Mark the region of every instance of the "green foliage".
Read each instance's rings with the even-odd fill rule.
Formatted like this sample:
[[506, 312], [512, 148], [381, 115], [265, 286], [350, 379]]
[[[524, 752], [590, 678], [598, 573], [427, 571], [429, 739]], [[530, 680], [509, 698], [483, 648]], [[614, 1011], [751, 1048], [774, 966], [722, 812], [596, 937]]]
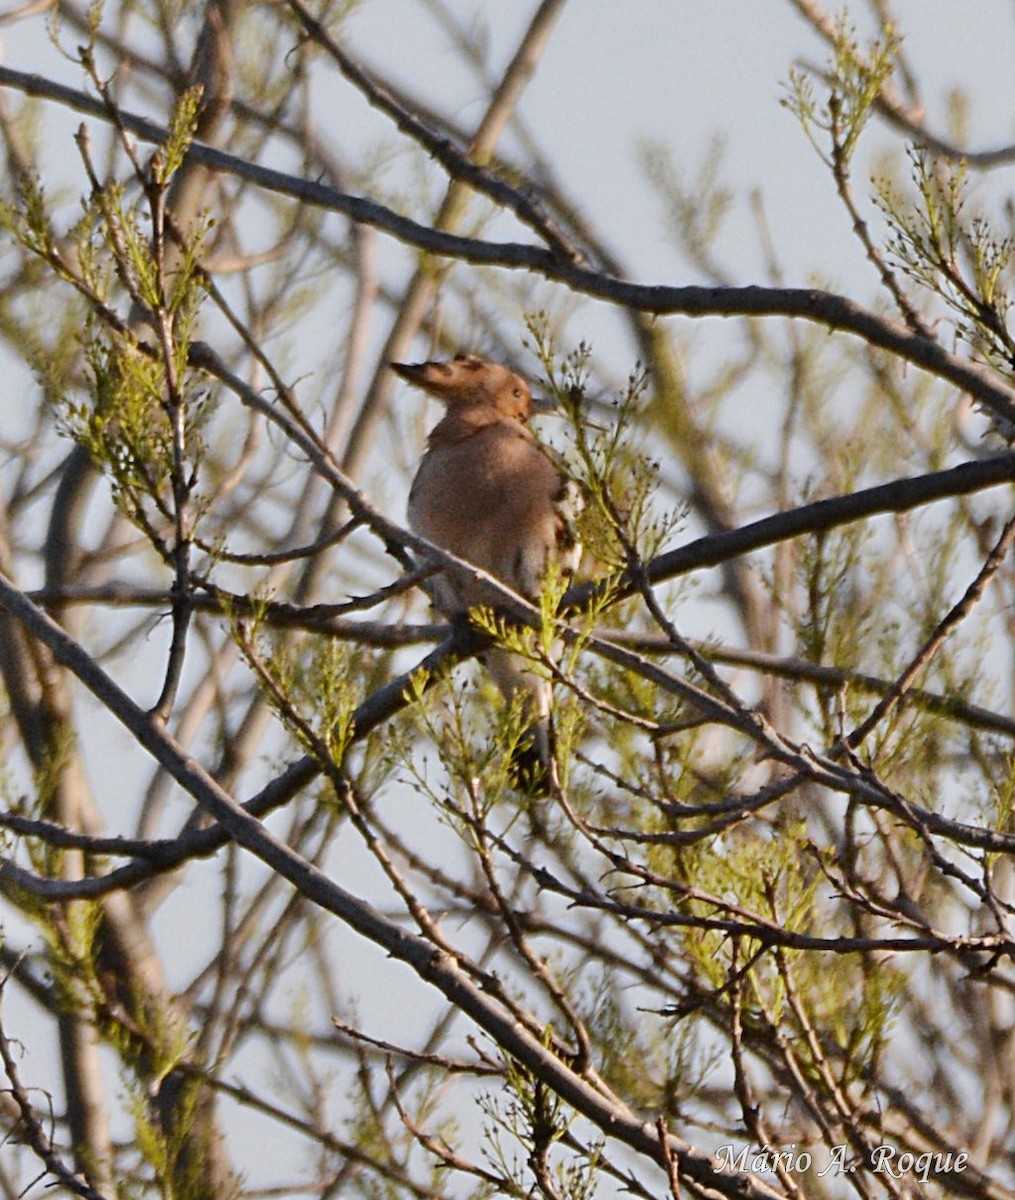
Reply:
[[67, 395], [74, 385], [79, 359], [79, 331], [87, 322], [87, 310], [83, 301], [72, 297], [60, 313], [54, 313], [44, 294], [31, 293], [15, 298], [0, 296], [0, 337], [10, 345], [16, 345], [34, 374], [48, 409], [57, 410], [66, 402]]
[[0, 199], [0, 227], [12, 235], [30, 252], [47, 261], [51, 259], [53, 240], [44, 186], [37, 176], [29, 172], [18, 176], [15, 200]]
[[255, 670], [264, 696], [283, 724], [310, 753], [320, 758], [328, 767], [342, 762], [353, 731], [352, 718], [360, 697], [359, 690], [365, 659], [360, 649], [326, 636], [308, 636], [296, 639], [285, 633], [270, 631], [245, 619], [235, 626], [239, 646]]
[[[654, 847], [650, 860], [658, 875], [674, 879], [674, 899], [679, 912], [704, 918], [729, 915], [753, 914], [793, 933], [807, 930], [814, 914], [814, 895], [820, 879], [808, 851], [810, 843], [802, 823], [783, 822], [777, 833], [731, 831], [719, 838], [683, 845]], [[725, 929], [700, 929], [690, 926], [683, 931], [688, 956], [713, 987], [722, 987], [732, 947]], [[764, 942], [747, 934], [745, 954], [750, 955], [764, 948]], [[665, 888], [658, 889], [658, 903], [668, 905]], [[727, 915], [725, 905], [734, 909]]]
[[1007, 833], [1015, 829], [1015, 760], [1009, 758], [1005, 765], [1006, 771], [991, 790], [994, 808], [991, 824], [997, 830]]
[[908, 203], [887, 179], [878, 184], [877, 201], [890, 227], [887, 248], [894, 265], [946, 305], [956, 318], [959, 334], [994, 366], [1009, 372], [1015, 363], [1015, 346], [1008, 329], [1011, 300], [1013, 244], [1010, 236], [996, 236], [987, 217], [968, 214], [968, 181], [965, 163], [952, 163], [936, 157], [923, 147], [911, 147], [908, 152], [916, 199]]
[[[172, 317], [177, 354], [176, 369], [182, 371], [203, 293], [204, 278], [199, 268], [199, 255], [212, 218], [205, 216], [183, 235], [176, 251], [170, 255], [164, 241], [162, 195], [171, 176], [170, 163], [178, 170], [180, 158], [185, 154], [185, 145], [176, 123], [167, 146], [157, 150], [153, 158], [153, 172], [159, 181], [129, 203], [127, 185], [115, 180], [95, 189], [86, 203], [76, 238], [79, 256], [84, 260], [83, 278], [86, 282], [106, 280], [111, 263], [130, 300], [152, 316], [164, 313]], [[194, 119], [185, 97], [178, 112], [183, 112], [183, 122]], [[102, 275], [96, 275], [95, 264], [101, 264]], [[146, 224], [155, 227], [149, 233]]]
[[861, 526], [822, 533], [803, 544], [798, 561], [799, 576], [807, 598], [807, 605], [795, 631], [802, 650], [811, 661], [829, 663], [852, 662], [856, 646], [863, 644], [877, 612], [869, 597], [869, 583], [865, 575], [870, 532]]
[[793, 1056], [811, 1086], [833, 1103], [838, 1090], [865, 1083], [889, 1033], [905, 980], [884, 962], [866, 963], [833, 955], [819, 957], [779, 950], [772, 958], [761, 960], [747, 971], [747, 993], [751, 1011], [748, 1020], [780, 1031], [778, 1036], [793, 1044]]
[[49, 908], [35, 912], [38, 927], [47, 944], [49, 965], [52, 973], [54, 997], [62, 1013], [97, 1022], [105, 1006], [103, 990], [98, 972], [98, 942], [102, 925], [102, 913], [99, 904], [78, 900], [61, 906], [58, 913]]
[[[528, 319], [528, 344], [567, 418], [560, 443], [583, 497], [575, 523], [590, 575], [604, 581], [591, 608], [562, 608], [572, 580], [551, 568], [530, 626], [481, 607], [471, 615], [498, 646], [551, 683], [560, 789], [534, 799], [511, 774], [532, 713], [504, 701], [479, 662], [432, 680], [420, 671], [407, 687], [410, 706], [353, 751], [355, 707], [424, 653], [396, 585], [375, 619], [336, 623], [326, 635], [270, 630], [269, 588], [312, 605], [314, 589], [331, 600], [388, 552], [406, 558], [370, 505], [397, 517], [387, 485], [412, 452], [398, 443], [399, 415], [357, 403], [388, 317], [400, 337], [425, 331], [437, 357], [475, 346], [510, 361], [531, 276], [408, 251], [428, 280], [403, 306], [394, 241], [249, 180], [185, 172], [204, 96], [185, 91], [162, 147], [149, 152], [112, 123], [77, 140], [88, 195], [69, 216], [7, 140], [16, 192], [0, 205], [9, 289], [0, 297], [0, 333], [35, 369], [45, 391], [0, 514], [5, 572], [31, 587], [49, 572], [49, 532], [61, 533], [54, 426], [86, 447], [121, 510], [143, 532], [130, 540], [99, 486], [82, 527], [68, 527], [79, 566], [64, 596], [42, 594], [85, 651], [163, 649], [103, 605], [111, 599], [151, 604], [153, 553], [174, 568], [172, 647], [187, 670], [172, 709], [131, 730], [141, 744], [156, 722], [223, 785], [243, 796], [278, 778], [277, 759], [307, 750], [327, 777], [292, 799], [287, 836], [347, 890], [322, 909], [235, 845], [211, 860], [198, 816], [174, 824], [197, 772], [159, 809], [173, 774], [161, 763], [127, 801], [106, 790], [100, 747], [83, 752], [51, 715], [64, 668], [26, 634], [4, 651], [11, 701], [1, 720], [11, 758], [0, 776], [10, 810], [70, 823], [62, 789], [71, 771], [99, 764], [95, 824], [136, 838], [178, 833], [190, 875], [220, 868], [217, 945], [171, 943], [164, 987], [146, 954], [162, 950], [171, 912], [167, 844], [113, 846], [133, 894], [47, 904], [7, 883], [3, 896], [53, 939], [41, 954], [54, 978], [55, 1007], [89, 1022], [119, 1063], [135, 1131], [111, 1150], [116, 1190], [132, 1195], [204, 1196], [201, 1171], [216, 1095], [304, 1139], [306, 1180], [288, 1185], [385, 1199], [432, 1192], [589, 1200], [606, 1170], [610, 1185], [647, 1195], [661, 1178], [621, 1146], [588, 1148], [590, 1127], [534, 1073], [479, 1046], [443, 998], [424, 985], [451, 964], [472, 982], [470, 1016], [488, 999], [645, 1121], [676, 1119], [675, 1131], [711, 1151], [730, 1132], [859, 1142], [872, 1133], [979, 1145], [978, 1114], [963, 1114], [1004, 1043], [1010, 945], [1007, 866], [991, 849], [1011, 829], [1015, 774], [1005, 729], [1012, 579], [1005, 563], [994, 596], [921, 672], [948, 718], [912, 689], [854, 750], [840, 738], [873, 710], [984, 559], [1001, 491], [951, 497], [927, 517], [882, 516], [648, 586], [645, 569], [694, 505], [695, 530], [743, 527], [756, 517], [953, 463], [955, 383], [890, 351], [938, 336], [941, 364], [948, 332], [894, 299], [913, 336], [867, 312], [877, 336], [841, 338], [823, 324], [742, 317], [741, 298], [716, 288], [711, 309], [731, 316], [714, 342], [704, 324], [615, 307], [644, 363], [618, 384], [541, 312]], [[180, 1], [124, 10], [113, 40], [96, 3], [74, 25], [92, 90], [112, 108], [182, 87], [191, 31], [211, 29], [211, 17], [239, 12], [231, 48], [239, 72], [218, 97], [239, 98], [220, 131], [229, 152], [259, 161], [264, 152], [397, 207], [420, 226], [438, 210], [445, 172], [406, 193], [388, 149], [365, 148], [356, 171], [332, 157], [328, 142], [298, 144], [318, 107], [311, 84], [333, 64], [271, 6], [217, 6]], [[1010, 375], [1010, 242], [991, 231], [1006, 226], [971, 213], [975, 194], [963, 165], [911, 151], [913, 184], [881, 185], [891, 264], [866, 242], [883, 280], [915, 281], [957, 321], [974, 354]], [[848, 166], [897, 64], [910, 97], [907, 66], [891, 29], [863, 48], [843, 19], [826, 82], [793, 72], [787, 101], [848, 199]], [[683, 277], [728, 281], [717, 265], [730, 195], [715, 138], [697, 170], [684, 171], [656, 142], [642, 153], [682, 257]], [[380, 946], [410, 959], [424, 979], [387, 1082], [370, 1010], [336, 1040], [327, 1020], [345, 989], [385, 985], [334, 935], [344, 918], [360, 931], [390, 921]], [[45, 827], [11, 840], [10, 858], [62, 886], [106, 857], [53, 847]], [[205, 290], [205, 239], [210, 223], [176, 229], [176, 185], [215, 179], [218, 284]], [[189, 364], [209, 300], [217, 308], [202, 335], [235, 373], [229, 416], [212, 425], [213, 398]], [[470, 1165], [456, 1115], [475, 1099], [475, 1078], [496, 1079], [483, 1099], [487, 1172]], [[560, 184], [547, 206], [598, 264], [610, 256]], [[133, 20], [165, 59], [104, 77]], [[441, 222], [479, 232], [493, 210], [456, 183]], [[246, 599], [221, 623], [199, 611], [188, 624], [186, 598], [217, 600], [210, 573]], [[33, 779], [24, 711], [60, 727]], [[769, 280], [781, 284], [780, 233], [754, 208]], [[985, 675], [1002, 697], [982, 726], [954, 716], [965, 696], [984, 704]], [[309, 296], [336, 322], [325, 351], [302, 322]], [[273, 424], [270, 396], [305, 433], [321, 434], [314, 453]], [[562, 328], [582, 319], [579, 298], [546, 284]], [[307, 819], [366, 761], [339, 813]], [[898, 1090], [932, 1078], [930, 1109], [913, 1089], [911, 1113], [891, 1100]], [[281, 725], [261, 746], [251, 733], [268, 703]], [[364, 483], [353, 501], [326, 464], [337, 462]], [[498, 177], [527, 189], [539, 175], [496, 166]], [[714, 710], [681, 698], [694, 684], [717, 698]], [[200, 1079], [206, 1057], [237, 1089]], [[195, 534], [213, 502], [219, 539]], [[322, 20], [340, 19], [351, 5], [325, 3]], [[271, 1055], [270, 1080], [243, 1072]], [[350, 920], [358, 900], [375, 905], [370, 920]], [[752, 293], [774, 311], [786, 294]]]
[[[157, 543], [159, 526], [172, 518], [175, 496], [192, 496], [204, 450], [201, 432], [209, 411], [208, 394], [197, 389], [187, 363], [204, 289], [198, 260], [207, 226], [201, 221], [185, 234], [171, 265], [159, 232], [161, 217], [157, 194], [145, 193], [128, 204], [126, 184], [114, 180], [94, 189], [83, 205], [81, 218], [65, 239], [55, 235], [43, 188], [29, 173], [20, 178], [16, 200], [0, 203], [0, 221], [20, 244], [75, 290], [91, 311], [86, 333], [79, 337], [88, 384], [88, 396], [76, 396], [69, 385], [72, 339], [53, 359], [66, 365], [44, 369], [63, 429], [87, 448], [94, 462], [108, 477], [120, 509]], [[196, 111], [197, 97], [188, 93], [179, 104], [169, 138], [159, 157], [162, 187], [182, 159]], [[155, 350], [109, 307], [117, 300], [117, 283], [130, 303], [139, 307], [164, 334]], [[46, 358], [40, 346], [36, 359]]]
[[[500, 1176], [510, 1194], [521, 1200], [532, 1193], [523, 1183], [527, 1170], [538, 1191], [545, 1196], [555, 1196], [562, 1200], [590, 1200], [596, 1193], [602, 1144], [597, 1141], [584, 1151], [555, 1154], [554, 1150], [569, 1134], [575, 1119], [575, 1113], [534, 1074], [516, 1060], [504, 1059], [503, 1091], [500, 1095], [486, 1094], [479, 1099], [480, 1107], [486, 1118], [484, 1155]], [[519, 1149], [524, 1155], [524, 1166], [518, 1155]]]
[[639, 1012], [632, 1012], [630, 989], [616, 971], [582, 969], [578, 992], [584, 1019], [597, 1054], [597, 1070], [613, 1089], [643, 1111], [661, 1111], [671, 1117], [685, 1115], [721, 1060], [721, 1053], [710, 1042], [709, 1032], [693, 1017], [686, 1016], [676, 1028], [663, 1016], [655, 1020], [643, 1018], [650, 1002], [648, 992], [639, 992], [636, 999]]
[[161, 188], [165, 188], [182, 165], [197, 127], [202, 101], [202, 87], [196, 84], [181, 94], [174, 109], [167, 139], [152, 160], [152, 171], [154, 182]]
[[[674, 905], [679, 912], [705, 921], [721, 917], [745, 926], [758, 922], [758, 933], [743, 931], [733, 935], [724, 928], [705, 929], [693, 922], [679, 931], [686, 961], [705, 989], [719, 997], [734, 985], [742, 989], [745, 1021], [760, 1033], [766, 1029], [792, 1039], [793, 1053], [816, 1087], [831, 1088], [827, 1064], [832, 1061], [838, 1087], [864, 1080], [887, 1035], [904, 981], [883, 962], [869, 963], [856, 956], [810, 953], [770, 944], [762, 928], [778, 929], [780, 939], [794, 934], [831, 936], [836, 921], [821, 890], [824, 879], [803, 820], [794, 825], [784, 821], [771, 836], [742, 831], [690, 847], [655, 847], [651, 860], [656, 870], [674, 878]], [[663, 910], [666, 888], [656, 887], [656, 900]]]
[[[876, 102], [893, 71], [899, 44], [892, 26], [884, 26], [882, 38], [863, 50], [844, 13], [837, 23], [833, 52], [828, 71], [828, 99], [823, 105], [817, 100], [811, 74], [802, 70], [790, 70], [786, 94], [782, 102], [797, 118], [812, 145], [829, 168], [836, 169], [848, 163]], [[827, 134], [832, 148], [830, 154], [818, 134]]]
[[559, 356], [545, 312], [527, 316], [528, 348], [538, 358], [550, 388], [569, 421], [572, 437], [569, 471], [581, 490], [584, 506], [577, 520], [579, 536], [586, 553], [603, 568], [624, 568], [645, 561], [659, 553], [682, 520], [682, 513], [660, 512], [656, 503], [660, 464], [640, 451], [637, 434], [648, 384], [648, 373], [640, 364], [630, 373], [624, 392], [606, 403], [610, 424], [604, 427], [588, 410], [587, 394], [590, 384], [591, 347], [583, 342], [564, 356]]
[[164, 491], [173, 469], [172, 432], [164, 406], [164, 374], [160, 364], [125, 339], [112, 340], [97, 332], [85, 347], [85, 359], [90, 377], [91, 403], [68, 401], [64, 416], [66, 431], [88, 450], [92, 460], [108, 474], [118, 503], [136, 523], [145, 524], [141, 516], [150, 500], [162, 508], [166, 503]]
[[411, 723], [433, 744], [451, 785], [450, 791], [430, 778], [425, 762], [420, 762], [409, 740], [398, 743], [400, 767], [417, 791], [428, 799], [443, 821], [472, 850], [481, 835], [477, 829], [507, 797], [517, 806], [518, 796], [512, 765], [515, 752], [522, 746], [531, 717], [524, 709], [520, 697], [507, 704], [491, 683], [472, 675], [466, 687], [448, 677], [424, 692], [419, 678], [412, 698]]
[[[206, 1103], [199, 1075], [174, 1080], [172, 1122], [160, 1121], [152, 1115], [151, 1094], [134, 1085], [129, 1085], [128, 1104], [133, 1118], [135, 1145], [143, 1163], [150, 1169], [156, 1194], [164, 1200], [203, 1200], [206, 1196], [206, 1161], [212, 1149], [213, 1130], [201, 1120]], [[229, 1191], [220, 1193], [222, 1200], [233, 1200], [240, 1192], [238, 1180]]]

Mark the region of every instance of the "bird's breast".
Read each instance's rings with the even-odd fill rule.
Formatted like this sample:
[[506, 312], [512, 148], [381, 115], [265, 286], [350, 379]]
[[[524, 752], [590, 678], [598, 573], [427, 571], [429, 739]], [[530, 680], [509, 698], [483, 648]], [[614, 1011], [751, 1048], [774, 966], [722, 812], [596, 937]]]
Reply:
[[481, 430], [469, 439], [451, 444], [434, 441], [422, 461], [410, 493], [408, 514], [410, 526], [425, 538], [494, 575], [528, 596], [535, 593], [548, 556], [557, 545], [560, 521], [555, 502], [562, 486], [558, 471], [526, 433], [494, 426]]

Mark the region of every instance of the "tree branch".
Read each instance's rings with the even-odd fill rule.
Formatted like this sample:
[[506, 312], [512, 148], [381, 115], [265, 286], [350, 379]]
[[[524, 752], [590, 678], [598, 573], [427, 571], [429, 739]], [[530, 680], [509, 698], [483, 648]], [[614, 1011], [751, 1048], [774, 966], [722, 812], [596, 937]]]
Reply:
[[[89, 1185], [87, 1181], [68, 1167], [47, 1135], [36, 1113], [27, 1090], [21, 1081], [9, 1038], [0, 1021], [0, 1056], [10, 1087], [10, 1092], [19, 1110], [25, 1139], [51, 1176], [69, 1191], [88, 1200], [109, 1200], [106, 1196]], [[9, 976], [0, 981], [0, 999]]]
[[[519, 1060], [569, 1104], [609, 1135], [666, 1168], [655, 1127], [638, 1119], [621, 1101], [598, 1090], [568, 1067], [465, 974], [452, 955], [438, 950], [426, 939], [402, 928], [367, 902], [350, 893], [270, 832], [259, 820], [235, 801], [197, 761], [181, 750], [165, 729], [139, 706], [56, 624], [0, 575], [0, 603], [47, 643], [53, 654], [219, 824], [230, 837], [298, 889], [302, 895], [405, 964], [487, 1032], [506, 1053]], [[724, 1171], [720, 1163], [671, 1134], [668, 1151], [679, 1161], [681, 1174], [724, 1195], [739, 1200], [781, 1200], [780, 1194], [755, 1176]]]
[[[831, 329], [850, 333], [961, 388], [1000, 417], [1015, 425], [1015, 390], [1003, 383], [992, 369], [948, 352], [939, 343], [913, 333], [900, 323], [875, 314], [843, 296], [815, 288], [676, 286], [640, 284], [560, 260], [552, 251], [524, 243], [492, 242], [446, 233], [411, 220], [378, 203], [251, 162], [195, 141], [187, 155], [207, 167], [247, 180], [264, 189], [324, 209], [341, 212], [354, 221], [371, 225], [416, 248], [475, 264], [533, 271], [576, 292], [633, 310], [661, 315], [708, 316], [782, 316], [807, 320]], [[32, 74], [0, 66], [0, 85], [59, 103], [104, 121], [112, 120], [104, 105], [85, 93]], [[169, 131], [149, 119], [121, 110], [117, 116], [123, 127], [148, 143], [163, 144]]]

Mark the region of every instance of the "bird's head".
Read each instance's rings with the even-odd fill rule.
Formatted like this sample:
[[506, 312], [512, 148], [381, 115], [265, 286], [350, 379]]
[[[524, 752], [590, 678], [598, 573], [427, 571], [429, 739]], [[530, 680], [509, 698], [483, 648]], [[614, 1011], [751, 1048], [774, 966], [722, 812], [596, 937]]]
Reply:
[[487, 361], [471, 355], [459, 355], [448, 362], [427, 362], [416, 364], [391, 363], [393, 370], [405, 380], [445, 403], [449, 409], [472, 407], [492, 409], [501, 416], [526, 421], [534, 412], [543, 411], [549, 406], [543, 400], [534, 398], [525, 379], [505, 366]]

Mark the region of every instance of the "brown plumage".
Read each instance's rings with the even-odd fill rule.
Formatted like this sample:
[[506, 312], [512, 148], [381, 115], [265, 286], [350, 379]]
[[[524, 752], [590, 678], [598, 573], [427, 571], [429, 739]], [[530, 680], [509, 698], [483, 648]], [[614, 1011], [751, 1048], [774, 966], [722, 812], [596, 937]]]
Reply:
[[[532, 601], [536, 598], [547, 565], [555, 558], [564, 570], [573, 570], [579, 553], [566, 515], [570, 494], [566, 479], [546, 451], [539, 446], [526, 423], [534, 411], [547, 406], [533, 399], [527, 381], [506, 367], [461, 354], [449, 362], [391, 365], [400, 376], [445, 403], [447, 413], [429, 434], [426, 451], [412, 485], [408, 505], [409, 527], [424, 537], [496, 577]], [[550, 700], [550, 686], [521, 659], [502, 650], [490, 649], [483, 659], [505, 696], [521, 696], [533, 719], [519, 768], [522, 773], [545, 776], [548, 761], [547, 718]], [[484, 601], [466, 585], [439, 574], [427, 586], [434, 604], [444, 614], [454, 619]]]

